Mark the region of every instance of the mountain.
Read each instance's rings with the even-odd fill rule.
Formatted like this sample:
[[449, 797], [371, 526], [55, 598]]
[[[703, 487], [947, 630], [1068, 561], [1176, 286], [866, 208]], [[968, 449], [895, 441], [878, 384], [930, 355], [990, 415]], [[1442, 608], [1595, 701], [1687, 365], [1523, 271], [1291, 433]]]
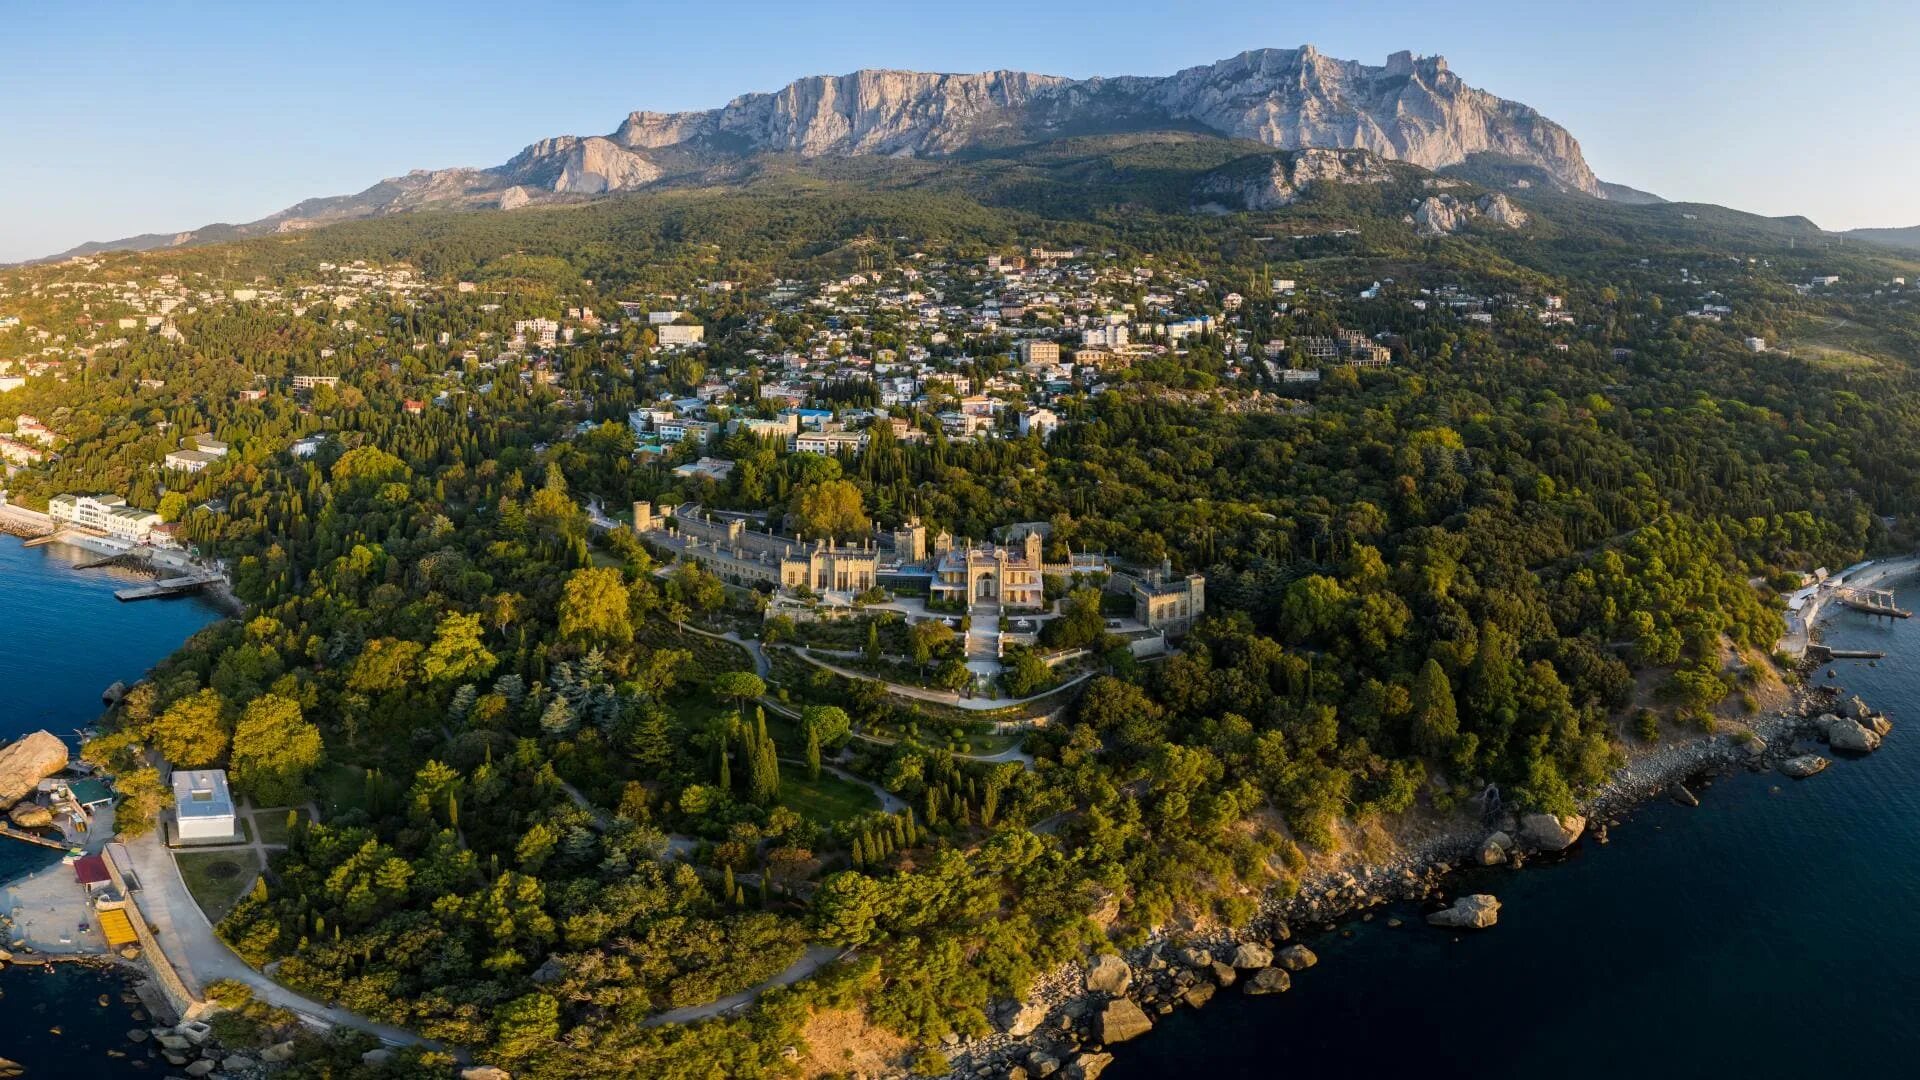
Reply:
[[665, 184], [699, 185], [743, 162], [776, 154], [808, 159], [869, 157], [950, 160], [1080, 136], [1176, 130], [1288, 150], [1307, 148], [1360, 150], [1433, 170], [1456, 170], [1486, 186], [1537, 187], [1635, 203], [1655, 198], [1596, 179], [1572, 134], [1534, 109], [1466, 85], [1441, 58], [1396, 52], [1381, 67], [1327, 57], [1309, 45], [1293, 50], [1261, 49], [1161, 77], [1133, 76], [1075, 79], [1013, 71], [955, 74], [878, 70], [802, 78], [773, 93], [746, 94], [719, 108], [681, 113], [632, 112], [607, 136], [543, 138], [500, 166], [415, 171], [350, 195], [310, 199], [256, 222], [83, 245], [65, 254], [146, 249], [283, 232], [425, 208], [510, 209], [536, 202], [574, 201]]
[[1908, 252], [1920, 252], [1920, 226], [1893, 228], [1861, 228], [1848, 230], [1840, 234], [1847, 237], [1878, 245]]

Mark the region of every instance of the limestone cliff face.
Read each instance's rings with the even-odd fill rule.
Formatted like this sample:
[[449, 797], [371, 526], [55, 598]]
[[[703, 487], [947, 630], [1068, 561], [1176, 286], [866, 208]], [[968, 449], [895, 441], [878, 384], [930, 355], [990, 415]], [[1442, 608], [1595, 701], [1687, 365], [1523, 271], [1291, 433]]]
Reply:
[[[168, 237], [139, 237], [84, 248], [138, 249], [291, 230], [427, 207], [505, 207], [628, 191], [768, 153], [818, 157], [867, 155], [930, 158], [1072, 136], [1180, 129], [1255, 141], [1280, 150], [1359, 150], [1432, 169], [1478, 160], [1537, 170], [1559, 187], [1605, 198], [1616, 194], [1594, 177], [1571, 134], [1533, 109], [1469, 86], [1442, 59], [1397, 52], [1380, 67], [1328, 57], [1305, 45], [1297, 49], [1261, 49], [1166, 76], [1074, 79], [1012, 71], [954, 74], [875, 70], [800, 79], [775, 92], [746, 94], [717, 109], [675, 113], [633, 111], [610, 135], [544, 138], [499, 167], [422, 170], [384, 181], [356, 194], [309, 200], [260, 221]], [[1275, 175], [1266, 195], [1253, 194], [1251, 205], [1281, 205], [1302, 181]]]
[[1208, 209], [1268, 211], [1294, 203], [1313, 183], [1375, 184], [1393, 180], [1393, 170], [1379, 157], [1369, 151], [1308, 148], [1290, 152], [1267, 155], [1229, 165], [1204, 176], [1195, 184], [1195, 204]]
[[1421, 236], [1451, 235], [1475, 220], [1509, 229], [1520, 229], [1528, 223], [1529, 217], [1502, 193], [1491, 193], [1470, 201], [1449, 194], [1431, 195], [1419, 201], [1407, 219]]
[[1173, 115], [1188, 118], [1221, 133], [1278, 147], [1344, 147], [1370, 150], [1379, 155], [1433, 169], [1456, 164], [1477, 153], [1494, 153], [1538, 165], [1563, 185], [1588, 194], [1600, 195], [1600, 187], [1571, 134], [1529, 107], [1468, 86], [1438, 57], [1415, 58], [1408, 52], [1395, 53], [1382, 68], [1330, 58], [1306, 46], [1296, 50], [1257, 50], [1158, 80], [1150, 96]]

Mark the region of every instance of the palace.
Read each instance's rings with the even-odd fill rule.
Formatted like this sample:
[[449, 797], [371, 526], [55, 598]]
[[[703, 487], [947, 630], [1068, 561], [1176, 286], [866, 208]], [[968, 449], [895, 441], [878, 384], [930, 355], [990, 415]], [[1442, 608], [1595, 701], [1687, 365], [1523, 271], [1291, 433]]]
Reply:
[[1163, 559], [1159, 568], [1142, 576], [1120, 575], [1134, 599], [1136, 620], [1151, 629], [1184, 631], [1205, 612], [1205, 577], [1197, 573], [1176, 578], [1171, 569], [1170, 561]]
[[721, 578], [740, 584], [770, 584], [784, 588], [828, 592], [863, 593], [878, 584], [879, 554], [871, 539], [857, 545], [829, 544], [823, 539], [809, 543], [774, 533], [751, 531], [744, 516], [715, 517], [697, 505], [659, 506], [643, 501], [634, 503], [635, 531], [697, 562]]
[[965, 605], [997, 603], [1009, 609], [1038, 611], [1044, 607], [1042, 537], [1037, 529], [1027, 529], [1018, 547], [991, 544], [955, 547], [944, 534], [936, 540], [930, 595], [936, 601]]

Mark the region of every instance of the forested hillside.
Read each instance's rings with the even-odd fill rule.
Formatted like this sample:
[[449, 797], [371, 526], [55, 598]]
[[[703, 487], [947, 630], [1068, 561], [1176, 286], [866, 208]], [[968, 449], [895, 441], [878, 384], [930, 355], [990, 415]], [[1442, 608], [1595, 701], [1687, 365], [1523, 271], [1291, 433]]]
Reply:
[[[1472, 814], [1490, 784], [1512, 805], [1569, 813], [1637, 747], [1738, 722], [1763, 678], [1800, 574], [1913, 543], [1920, 510], [1920, 313], [1907, 282], [1920, 263], [1717, 208], [1524, 198], [1530, 222], [1423, 238], [1406, 219], [1424, 178], [1319, 187], [1291, 207], [1259, 213], [1194, 213], [1190, 184], [1247, 148], [1175, 138], [1077, 145], [947, 165], [771, 162], [717, 186], [512, 213], [408, 215], [240, 243], [0, 272], [0, 357], [31, 376], [0, 396], [0, 433], [24, 413], [59, 431], [58, 457], [9, 471], [11, 501], [38, 509], [59, 492], [119, 494], [179, 522], [184, 540], [227, 561], [246, 615], [202, 632], [116, 710], [86, 754], [120, 776], [133, 828], [159, 807], [148, 747], [176, 766], [224, 765], [260, 805], [315, 802], [269, 873], [219, 928], [239, 953], [297, 989], [432, 1039], [369, 1076], [444, 1071], [456, 1046], [523, 1077], [772, 1076], [845, 1070], [882, 1057], [944, 1072], [943, 1035], [977, 1036], [1042, 973], [1180, 920], [1245, 921], [1260, 889], [1294, 889], [1312, 864], [1390, 848], [1402, 825]], [[865, 609], [843, 624], [763, 619], [767, 591], [724, 582], [588, 515], [648, 500], [797, 519], [844, 495], [850, 520], [983, 537], [1012, 522], [1046, 522], [1049, 559], [1085, 551], [1206, 576], [1209, 613], [1169, 657], [1141, 660], [1103, 628], [1097, 592], [1049, 581], [1066, 614], [1050, 642], [1092, 666], [1046, 725], [1014, 730], [809, 666], [790, 646], [825, 641], [876, 671], [936, 671], [956, 646]], [[1079, 337], [1044, 305], [989, 323], [971, 314], [1006, 288], [986, 258], [1068, 248], [1098, 309], [1218, 319], [1181, 343], [1049, 391], [1053, 435], [952, 438], [931, 407], [887, 406], [919, 439], [877, 434], [861, 453], [824, 457], [734, 431], [703, 451], [734, 463], [725, 479], [679, 476], [691, 448], [637, 455], [630, 411], [723, 382], [735, 417], [775, 414], [762, 394], [782, 353], [908, 356], [983, 395], [1019, 369], [1015, 339]], [[1359, 328], [1392, 363], [1316, 366], [1316, 381], [1288, 382], [1263, 348]], [[842, 959], [736, 1015], [672, 1025], [651, 1018], [717, 1000], [787, 970], [812, 945]], [[706, 329], [699, 352], [669, 349], [621, 304], [680, 309]], [[164, 278], [198, 294], [166, 315], [177, 336], [116, 328]], [[188, 476], [158, 467], [183, 436], [201, 431], [232, 445], [221, 463]], [[836, 375], [811, 403], [844, 411], [881, 405], [880, 373]], [[857, 312], [817, 287], [854, 278], [926, 298]], [[413, 285], [300, 294], [353, 266], [410, 268]], [[503, 348], [522, 319], [589, 328], [550, 347]], [[230, 300], [235, 289], [278, 291], [284, 307]], [[317, 372], [341, 382], [295, 393], [291, 376]]]

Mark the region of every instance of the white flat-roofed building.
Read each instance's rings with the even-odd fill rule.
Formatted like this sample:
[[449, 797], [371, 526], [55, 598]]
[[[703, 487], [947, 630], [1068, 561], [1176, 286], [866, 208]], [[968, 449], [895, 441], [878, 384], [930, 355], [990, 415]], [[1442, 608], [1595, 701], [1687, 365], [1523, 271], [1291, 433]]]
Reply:
[[175, 770], [172, 777], [178, 840], [224, 840], [233, 838], [236, 833], [235, 807], [224, 770], [204, 769], [200, 770]]

